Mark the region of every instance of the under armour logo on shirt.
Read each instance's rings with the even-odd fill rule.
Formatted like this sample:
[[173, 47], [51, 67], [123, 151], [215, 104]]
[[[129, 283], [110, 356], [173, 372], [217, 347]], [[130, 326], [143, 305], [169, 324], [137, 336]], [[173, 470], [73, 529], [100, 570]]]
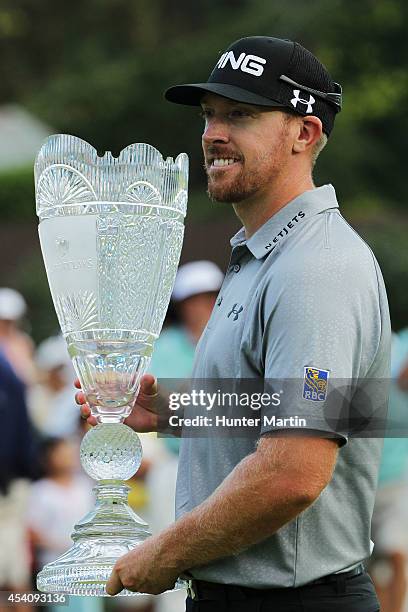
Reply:
[[238, 309], [237, 308], [238, 304], [236, 303], [235, 303], [232, 308], [230, 312], [228, 314], [228, 319], [231, 315], [235, 315], [234, 316], [233, 320], [235, 321], [238, 319], [239, 315], [243, 310], [243, 306], [239, 306], [241, 307]]
[[296, 108], [297, 108], [297, 104], [299, 103], [307, 105], [306, 113], [308, 113], [308, 114], [313, 112], [313, 106], [312, 106], [315, 102], [315, 98], [311, 95], [309, 96], [309, 100], [303, 99], [305, 98], [300, 98], [300, 90], [293, 90], [294, 98], [290, 100], [291, 104]]

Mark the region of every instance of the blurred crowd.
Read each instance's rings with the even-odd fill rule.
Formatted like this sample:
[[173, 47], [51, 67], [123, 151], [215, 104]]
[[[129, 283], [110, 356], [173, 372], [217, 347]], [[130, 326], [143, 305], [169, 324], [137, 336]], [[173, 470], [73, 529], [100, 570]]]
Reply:
[[[23, 296], [12, 288], [0, 288], [0, 416], [2, 427], [2, 442], [0, 446], [0, 590], [27, 591], [35, 589], [35, 575], [47, 563], [55, 559], [70, 546], [73, 525], [93, 507], [93, 483], [81, 469], [79, 461], [79, 444], [88, 427], [80, 418], [74, 399], [73, 381], [75, 377], [64, 339], [59, 335], [46, 339], [37, 348], [23, 327], [29, 313]], [[373, 523], [374, 552], [369, 566], [381, 600], [383, 612], [401, 612], [406, 608], [408, 540], [408, 434], [406, 413], [408, 408], [408, 328], [393, 336], [391, 392], [387, 428]], [[192, 370], [195, 346], [209, 318], [223, 279], [223, 273], [213, 262], [196, 260], [179, 268], [170, 306], [163, 330], [156, 343], [149, 371], [160, 379], [188, 379]], [[178, 439], [158, 437], [154, 434], [143, 434], [141, 438], [144, 454], [142, 466], [130, 482], [129, 503], [149, 524], [155, 534], [174, 520], [174, 501], [178, 454]], [[184, 610], [185, 591], [180, 591], [155, 597], [121, 598], [109, 601], [103, 598], [71, 598], [70, 607], [88, 612], [92, 609], [134, 609], [143, 612], [180, 612]]]

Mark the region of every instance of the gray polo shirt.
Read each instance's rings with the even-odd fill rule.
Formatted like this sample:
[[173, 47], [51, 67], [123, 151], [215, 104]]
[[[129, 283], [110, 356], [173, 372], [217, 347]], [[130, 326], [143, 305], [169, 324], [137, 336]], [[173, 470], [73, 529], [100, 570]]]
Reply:
[[[191, 570], [196, 579], [261, 588], [300, 586], [327, 574], [344, 570], [369, 557], [371, 552], [370, 527], [382, 442], [381, 438], [348, 436], [346, 429], [333, 435], [333, 428], [324, 413], [328, 390], [338, 380], [350, 380], [386, 382], [389, 376], [390, 326], [387, 299], [381, 272], [371, 250], [340, 215], [333, 186], [327, 185], [301, 194], [269, 219], [248, 241], [241, 229], [231, 241], [232, 251], [230, 264], [211, 317], [197, 347], [193, 378], [232, 379], [259, 378], [297, 381], [277, 408], [262, 408], [261, 414], [306, 416], [306, 429], [338, 437], [340, 448], [333, 478], [316, 501], [309, 508], [270, 537], [240, 553]], [[212, 493], [242, 459], [255, 450], [254, 438], [209, 436], [202, 438], [183, 438], [181, 444], [175, 511], [178, 517], [200, 504]], [[265, 425], [263, 420], [260, 435], [280, 433], [286, 424]], [[385, 402], [383, 392], [370, 398], [372, 411]]]

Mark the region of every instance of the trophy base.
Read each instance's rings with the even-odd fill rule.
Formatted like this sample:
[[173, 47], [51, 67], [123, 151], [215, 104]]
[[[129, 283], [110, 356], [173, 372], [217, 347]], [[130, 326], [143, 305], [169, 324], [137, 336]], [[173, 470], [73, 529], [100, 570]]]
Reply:
[[[72, 538], [74, 542], [71, 548], [54, 561], [46, 565], [37, 576], [37, 587], [39, 591], [50, 593], [62, 593], [81, 596], [108, 596], [105, 587], [116, 561], [121, 557], [142, 543], [151, 535], [147, 524], [127, 505], [127, 493], [129, 489], [122, 481], [102, 481], [95, 488], [97, 494], [96, 507], [75, 526]], [[135, 596], [144, 594], [123, 589], [117, 596]], [[173, 590], [187, 587], [182, 580], [178, 580]]]
[[[37, 577], [37, 587], [39, 591], [50, 593], [64, 593], [74, 596], [92, 596], [109, 597], [105, 590], [105, 587], [117, 559], [109, 559], [105, 558], [99, 544], [98, 546], [99, 553], [97, 559], [85, 561], [79, 563], [73, 559], [70, 563], [62, 557], [51, 563], [46, 565]], [[116, 597], [126, 597], [144, 595], [139, 592], [134, 592], [124, 589]], [[186, 584], [183, 580], [179, 579], [172, 590], [186, 589]], [[64, 557], [68, 554], [73, 557], [75, 556], [74, 546], [62, 556]], [[110, 542], [107, 548], [113, 547], [118, 543]], [[132, 546], [125, 551], [131, 550]], [[118, 555], [118, 558], [123, 555]]]

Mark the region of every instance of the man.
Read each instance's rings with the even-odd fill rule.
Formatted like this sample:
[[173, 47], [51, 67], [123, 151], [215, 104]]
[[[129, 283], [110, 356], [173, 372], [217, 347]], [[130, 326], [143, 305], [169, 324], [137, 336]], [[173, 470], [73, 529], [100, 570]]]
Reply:
[[33, 433], [29, 421], [25, 397], [25, 386], [0, 350], [0, 415], [2, 427], [2, 440], [0, 446], [0, 588], [4, 591], [8, 589], [15, 591], [26, 591], [30, 589], [30, 564], [29, 545], [24, 520], [29, 492], [29, 480], [36, 476], [37, 458]]
[[27, 310], [27, 305], [22, 295], [14, 289], [3, 287], [0, 290], [0, 349], [16, 374], [21, 381], [28, 386], [35, 382], [37, 374], [33, 358], [34, 348], [34, 344], [31, 338], [24, 332], [20, 328], [20, 323]]
[[[124, 587], [154, 593], [170, 588], [180, 573], [192, 577], [186, 610], [275, 610], [283, 611], [380, 610], [373, 586], [361, 563], [370, 555], [370, 524], [381, 444], [379, 439], [348, 437], [347, 427], [335, 427], [325, 412], [329, 390], [338, 380], [359, 381], [388, 378], [390, 331], [387, 301], [381, 274], [371, 251], [341, 217], [333, 188], [329, 185], [315, 189], [312, 178], [313, 163], [331, 131], [341, 104], [341, 90], [318, 60], [298, 43], [267, 37], [250, 37], [237, 41], [222, 55], [206, 83], [172, 87], [165, 93], [168, 101], [202, 106], [205, 124], [202, 141], [210, 195], [215, 201], [231, 202], [244, 227], [232, 240], [231, 262], [212, 315], [197, 347], [193, 377], [197, 379], [236, 379], [295, 380], [280, 404], [277, 415], [304, 415], [306, 425], [290, 427], [290, 419], [281, 419], [282, 425], [263, 424], [256, 445], [250, 437], [182, 438], [175, 524], [116, 562], [106, 592], [116, 594]], [[145, 375], [137, 405], [127, 423], [140, 431], [158, 426], [155, 413], [156, 391], [153, 377]], [[263, 416], [270, 416], [275, 409], [263, 408]], [[83, 417], [89, 417], [89, 407], [82, 407]]]
[[[30, 420], [41, 437], [77, 437], [79, 422], [78, 416], [72, 409], [72, 398], [71, 389], [74, 372], [63, 335], [49, 337], [40, 344], [36, 351], [35, 358], [38, 374], [38, 381], [28, 389], [27, 400]], [[58, 413], [55, 412], [55, 406], [59, 406]]]
[[[382, 612], [402, 612], [406, 609], [407, 581], [406, 569], [408, 558], [408, 535], [406, 527], [408, 518], [408, 439], [405, 434], [407, 419], [408, 399], [406, 383], [408, 378], [408, 327], [393, 334], [391, 356], [391, 378], [387, 424], [389, 428], [385, 437], [379, 473], [378, 485], [372, 523], [372, 530], [375, 547], [370, 566], [370, 570], [381, 605]], [[384, 580], [384, 560], [387, 571]]]

